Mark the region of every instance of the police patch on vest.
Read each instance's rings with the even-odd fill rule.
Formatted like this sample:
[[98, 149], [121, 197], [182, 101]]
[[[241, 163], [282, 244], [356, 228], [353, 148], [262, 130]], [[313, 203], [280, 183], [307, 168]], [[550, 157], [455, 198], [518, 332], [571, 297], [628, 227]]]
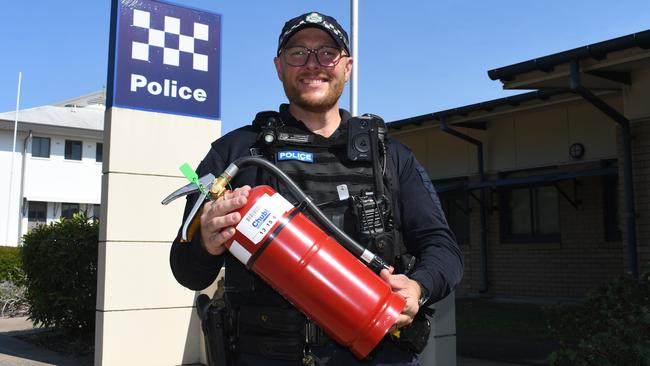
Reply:
[[296, 160], [309, 163], [313, 163], [314, 161], [313, 157], [313, 153], [309, 153], [300, 151], [281, 151], [277, 153], [277, 160], [280, 161], [292, 160]]

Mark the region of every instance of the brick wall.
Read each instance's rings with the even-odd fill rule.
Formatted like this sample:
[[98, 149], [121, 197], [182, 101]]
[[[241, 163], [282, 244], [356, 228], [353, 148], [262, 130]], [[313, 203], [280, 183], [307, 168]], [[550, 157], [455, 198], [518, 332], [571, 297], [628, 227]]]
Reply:
[[[488, 241], [488, 296], [503, 297], [560, 298], [579, 298], [603, 283], [623, 273], [624, 259], [621, 241], [615, 242], [606, 242], [603, 213], [603, 193], [602, 177], [576, 178], [577, 198], [580, 202], [576, 210], [564, 197], [559, 196], [560, 225], [561, 241], [550, 243], [501, 243], [500, 231], [499, 198], [496, 189], [491, 193], [491, 205], [496, 209], [488, 217], [489, 226]], [[480, 205], [471, 198], [471, 243], [461, 247], [465, 257], [465, 276], [458, 290], [459, 295], [479, 293], [480, 277]], [[574, 180], [560, 181], [558, 186], [573, 199]], [[585, 164], [566, 167], [565, 170], [595, 168]]]

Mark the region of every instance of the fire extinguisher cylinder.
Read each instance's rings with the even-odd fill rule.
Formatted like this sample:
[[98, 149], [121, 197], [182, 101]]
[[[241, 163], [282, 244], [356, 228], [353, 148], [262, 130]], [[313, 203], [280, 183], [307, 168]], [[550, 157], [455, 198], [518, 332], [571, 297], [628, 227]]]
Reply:
[[373, 253], [359, 244], [330, 221], [326, 216], [298, 186], [284, 172], [268, 161], [260, 158], [252, 157], [241, 157], [230, 164], [217, 180], [224, 188], [241, 168], [251, 165], [264, 169], [272, 173], [286, 186], [297, 201], [305, 205], [307, 210], [311, 213], [317, 222], [337, 239], [340, 244], [344, 246], [347, 250], [366, 264], [371, 269], [377, 274], [383, 269], [388, 269], [390, 268], [383, 258]]
[[340, 344], [347, 347], [360, 359], [368, 355], [383, 338], [396, 321], [405, 305], [405, 299], [392, 291], [389, 285], [289, 202], [269, 186], [258, 186], [251, 189], [246, 205], [239, 210], [242, 218], [235, 228], [235, 234], [225, 245], [233, 255], [267, 282]]

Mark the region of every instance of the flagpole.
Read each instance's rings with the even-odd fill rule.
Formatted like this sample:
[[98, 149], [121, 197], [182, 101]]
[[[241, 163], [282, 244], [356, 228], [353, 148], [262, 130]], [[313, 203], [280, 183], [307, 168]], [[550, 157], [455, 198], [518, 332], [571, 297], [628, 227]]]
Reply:
[[358, 112], [358, 67], [359, 63], [358, 40], [358, 0], [350, 0], [350, 10], [351, 14], [350, 18], [351, 26], [351, 36], [352, 56], [354, 57], [354, 61], [352, 65], [352, 73], [350, 85], [350, 111], [352, 116], [357, 116]]
[[[16, 143], [17, 136], [18, 116], [21, 90], [22, 72], [19, 72], [18, 79], [18, 83], [16, 103], [16, 108], [14, 126], [13, 145], [11, 155], [11, 165], [9, 181], [9, 196], [7, 208], [7, 218], [6, 223], [7, 223], [5, 243], [7, 245], [9, 245], [9, 235], [10, 221], [12, 201], [13, 200], [12, 193], [13, 184], [14, 166]], [[18, 221], [22, 218], [18, 217]]]

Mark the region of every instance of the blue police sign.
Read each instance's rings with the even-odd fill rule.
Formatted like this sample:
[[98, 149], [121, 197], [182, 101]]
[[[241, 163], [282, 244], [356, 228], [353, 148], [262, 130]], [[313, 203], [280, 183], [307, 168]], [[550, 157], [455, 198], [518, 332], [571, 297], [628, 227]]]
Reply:
[[220, 119], [220, 75], [221, 15], [183, 7], [163, 2], [150, 0], [113, 0], [112, 12], [107, 102], [107, 107], [114, 106], [215, 119]]

